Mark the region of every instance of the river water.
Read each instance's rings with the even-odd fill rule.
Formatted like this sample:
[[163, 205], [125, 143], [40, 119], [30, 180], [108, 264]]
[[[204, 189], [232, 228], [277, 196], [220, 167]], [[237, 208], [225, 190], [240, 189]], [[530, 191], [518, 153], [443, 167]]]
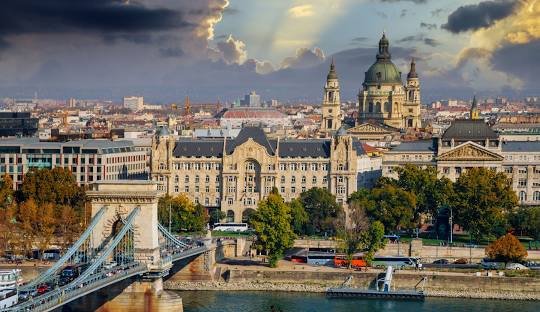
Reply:
[[512, 301], [438, 298], [429, 298], [422, 302], [355, 299], [328, 299], [322, 294], [291, 293], [279, 292], [233, 292], [211, 291], [181, 291], [185, 312], [271, 312], [275, 311], [292, 312], [325, 312], [358, 311], [375, 312], [379, 311], [390, 312], [412, 312], [435, 311], [440, 312], [459, 311], [484, 312], [495, 311], [508, 312], [512, 311], [527, 312], [540, 312], [540, 303], [532, 301]]

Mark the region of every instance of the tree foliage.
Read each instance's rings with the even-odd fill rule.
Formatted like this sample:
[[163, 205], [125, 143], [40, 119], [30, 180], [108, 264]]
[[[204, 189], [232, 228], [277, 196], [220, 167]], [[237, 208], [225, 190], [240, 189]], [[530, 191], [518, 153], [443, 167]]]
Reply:
[[160, 223], [167, 227], [169, 223], [169, 212], [170, 210], [171, 229], [173, 232], [188, 231], [188, 232], [203, 231], [205, 228], [209, 218], [205, 208], [201, 205], [192, 203], [186, 194], [181, 194], [174, 197], [168, 195], [159, 199], [158, 206], [158, 218]]
[[336, 223], [343, 213], [343, 209], [340, 205], [336, 203], [336, 198], [328, 190], [321, 188], [313, 188], [300, 194], [300, 201], [309, 217], [309, 221], [305, 226], [305, 235], [321, 234], [334, 235], [336, 232]]
[[540, 240], [540, 206], [530, 207], [522, 206], [515, 210], [512, 214], [510, 218], [510, 222], [514, 228], [522, 234], [526, 234], [530, 236], [536, 240]]
[[486, 248], [486, 254], [489, 258], [504, 262], [506, 263], [511, 262], [519, 262], [523, 260], [527, 257], [527, 251], [520, 242], [514, 235], [510, 234], [506, 234], [490, 244]]
[[414, 165], [409, 164], [402, 167], [397, 167], [398, 178], [396, 185], [416, 196], [416, 206], [414, 210], [414, 218], [415, 222], [419, 222], [421, 214], [428, 213], [435, 217], [440, 209], [450, 203], [453, 195], [453, 185], [451, 181], [444, 177], [438, 179], [438, 173], [435, 167], [422, 168]]
[[288, 205], [289, 205], [291, 212], [291, 225], [294, 232], [298, 235], [303, 235], [307, 233], [305, 233], [306, 225], [310, 222], [310, 218], [308, 214], [304, 208], [301, 201], [297, 199], [293, 199]]
[[368, 216], [373, 220], [379, 221], [383, 224], [385, 229], [393, 231], [397, 231], [403, 229], [409, 229], [414, 227], [414, 208], [416, 205], [416, 199], [415, 195], [400, 188], [392, 185], [387, 185], [380, 188], [373, 189], [370, 196], [374, 204], [368, 205], [369, 209], [367, 211]]
[[511, 211], [518, 203], [516, 195], [511, 186], [510, 182], [505, 175], [486, 168], [473, 168], [463, 173], [457, 180], [454, 186], [455, 193], [453, 197], [452, 204], [456, 221], [476, 239], [480, 239], [482, 235], [502, 234], [505, 229], [505, 222], [507, 213]]
[[254, 230], [257, 238], [255, 244], [258, 250], [266, 250], [268, 256], [270, 267], [276, 267], [278, 259], [282, 256], [286, 249], [290, 248], [293, 244], [295, 235], [291, 226], [291, 216], [290, 207], [284, 203], [283, 199], [279, 194], [271, 193], [267, 198], [259, 202], [257, 211], [252, 216], [250, 223]]

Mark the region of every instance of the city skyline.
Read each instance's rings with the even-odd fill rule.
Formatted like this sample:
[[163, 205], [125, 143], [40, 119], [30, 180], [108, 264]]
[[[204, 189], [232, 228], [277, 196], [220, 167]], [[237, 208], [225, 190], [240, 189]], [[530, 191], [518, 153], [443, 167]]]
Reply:
[[224, 0], [184, 1], [157, 0], [131, 1], [101, 0], [92, 2], [59, 0], [44, 7], [31, 0], [8, 2], [0, 14], [4, 22], [0, 36], [0, 96], [31, 97], [36, 92], [45, 97], [62, 98], [74, 97], [119, 99], [128, 95], [141, 95], [153, 102], [178, 101], [188, 95], [195, 101], [231, 101], [254, 89], [265, 99], [317, 101], [321, 99], [325, 76], [332, 56], [335, 61], [344, 100], [355, 99], [366, 71], [373, 62], [377, 43], [383, 31], [387, 33], [394, 62], [404, 74], [412, 57], [417, 58], [419, 77], [424, 78], [423, 93], [426, 101], [451, 95], [535, 95], [540, 91], [538, 78], [534, 74], [539, 65], [534, 52], [540, 50], [539, 5], [537, 0], [452, 1], [414, 0], [266, 1]]

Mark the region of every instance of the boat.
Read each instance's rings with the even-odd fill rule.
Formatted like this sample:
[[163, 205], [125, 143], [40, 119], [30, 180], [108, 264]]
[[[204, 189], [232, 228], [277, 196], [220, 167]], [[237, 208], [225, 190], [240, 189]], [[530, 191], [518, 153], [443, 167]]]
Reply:
[[12, 270], [4, 270], [0, 271], [0, 309], [5, 309], [17, 304], [18, 302], [18, 287], [21, 281], [21, 271], [17, 269]]
[[[384, 278], [376, 280], [376, 289], [364, 289], [354, 288], [349, 286], [352, 281], [353, 277], [352, 275], [347, 278], [343, 284], [339, 287], [327, 288], [326, 295], [331, 298], [355, 298], [378, 299], [401, 300], [414, 300], [423, 301], [425, 298], [425, 294], [423, 290], [427, 278], [423, 277], [417, 284], [414, 290], [398, 290], [392, 289], [393, 268], [390, 265], [387, 270]], [[417, 287], [422, 284], [421, 289], [417, 291]], [[382, 283], [382, 287], [380, 287], [381, 281]]]

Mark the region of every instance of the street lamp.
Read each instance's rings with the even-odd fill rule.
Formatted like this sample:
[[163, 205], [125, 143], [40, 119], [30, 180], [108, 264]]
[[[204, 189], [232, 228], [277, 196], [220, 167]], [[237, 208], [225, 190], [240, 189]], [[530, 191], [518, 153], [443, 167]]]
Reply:
[[172, 205], [169, 201], [169, 224], [168, 229], [170, 233], [171, 231], [171, 222], [172, 224], [171, 220], [172, 222], [171, 215], [171, 207]]
[[451, 205], [449, 208], [450, 210], [450, 215], [449, 219], [450, 227], [450, 245], [454, 244], [453, 243], [453, 213]]

